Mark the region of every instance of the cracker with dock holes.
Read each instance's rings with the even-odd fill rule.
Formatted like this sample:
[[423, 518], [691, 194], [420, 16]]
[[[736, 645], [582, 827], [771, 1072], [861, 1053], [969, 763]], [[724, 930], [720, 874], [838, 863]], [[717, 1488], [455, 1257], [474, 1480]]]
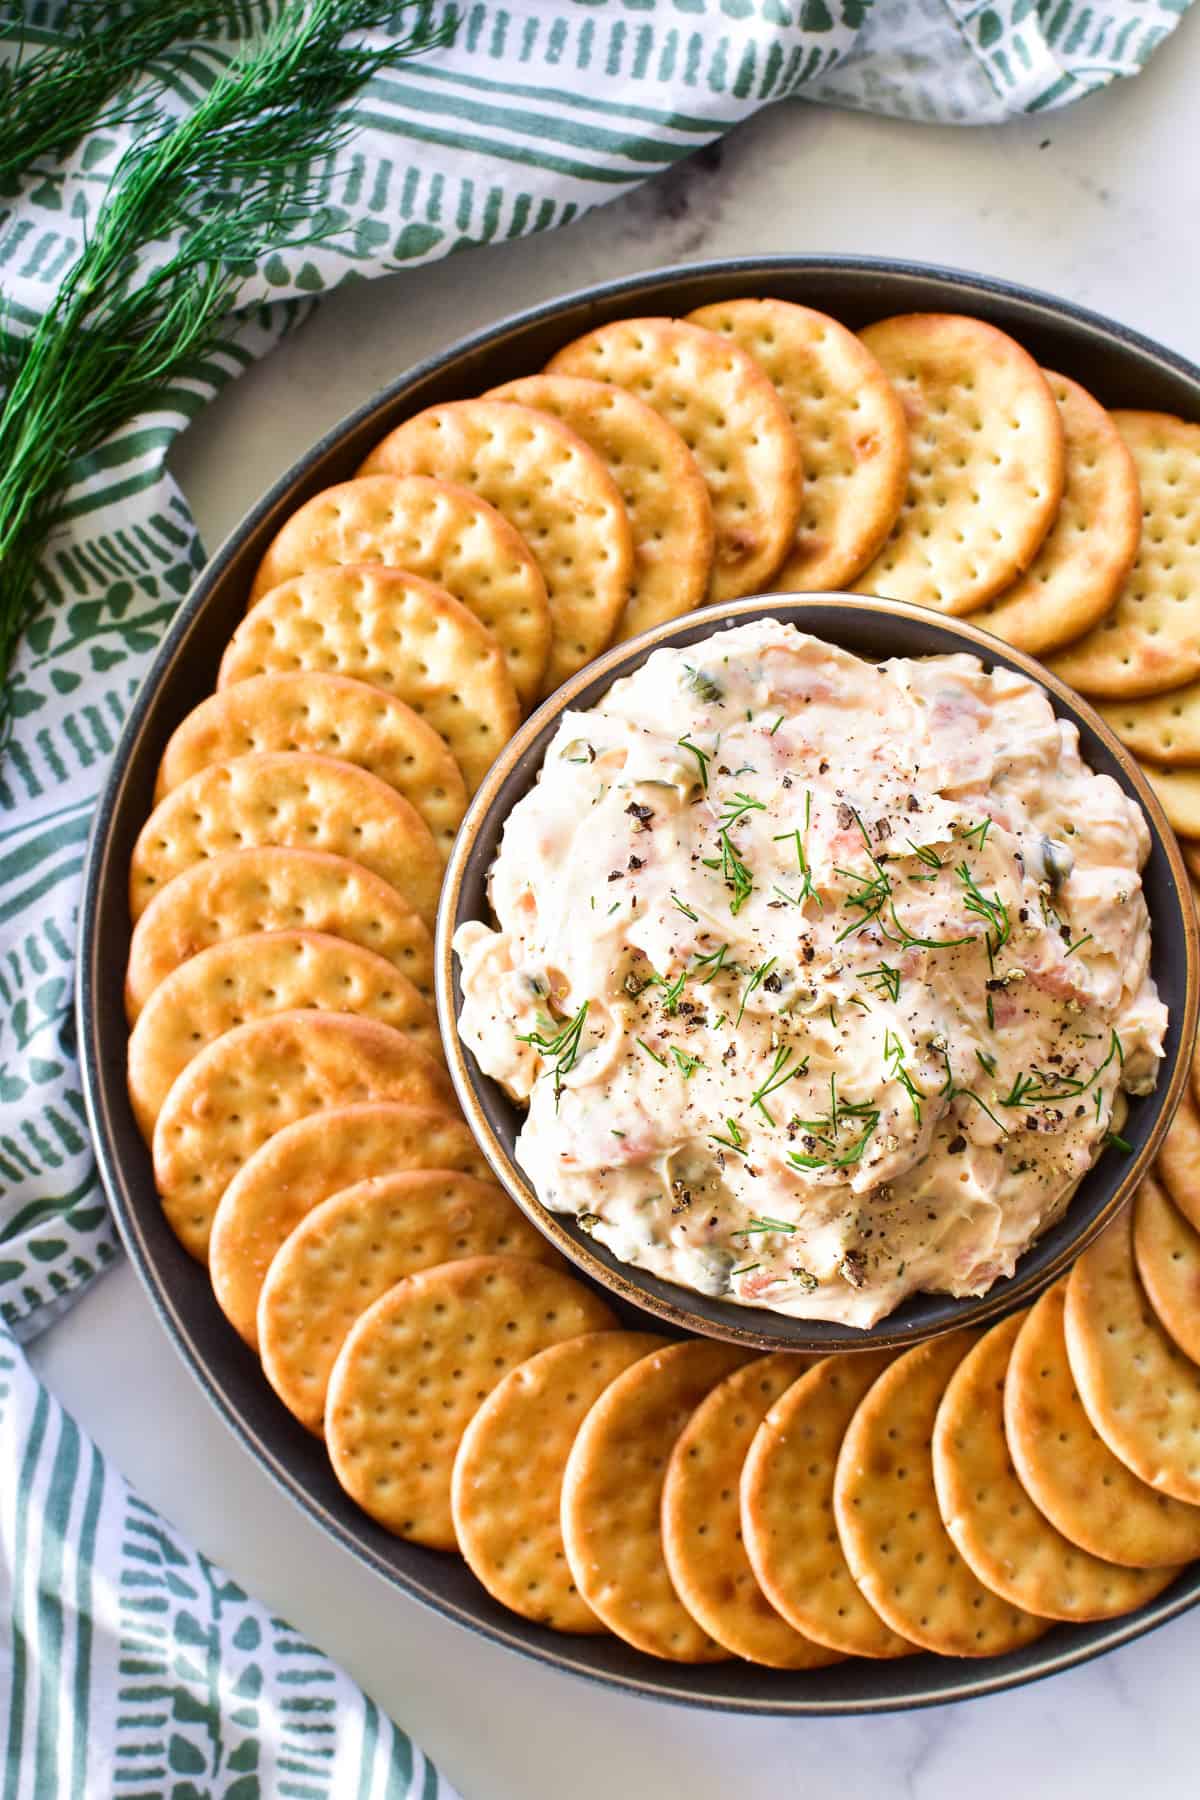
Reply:
[[811, 1358], [781, 1353], [762, 1357], [734, 1371], [706, 1396], [682, 1430], [670, 1455], [662, 1501], [663, 1547], [672, 1584], [689, 1612], [710, 1636], [736, 1656], [767, 1667], [793, 1669], [822, 1667], [839, 1660], [837, 1654], [797, 1632], [773, 1607], [757, 1581], [743, 1545], [739, 1511], [739, 1482], [744, 1461], [757, 1428], [771, 1406], [811, 1364]]
[[327, 673], [303, 672], [258, 676], [213, 694], [190, 713], [172, 735], [160, 765], [155, 795], [156, 801], [199, 770], [252, 752], [301, 751], [323, 754], [362, 767], [397, 790], [425, 820], [445, 860], [466, 808], [467, 795], [462, 774], [445, 740], [405, 702], [375, 686]]
[[343, 1342], [357, 1319], [388, 1287], [424, 1268], [470, 1256], [506, 1254], [561, 1265], [561, 1258], [495, 1183], [453, 1170], [413, 1170], [370, 1178], [338, 1191], [305, 1215], [276, 1253], [262, 1287], [257, 1312], [258, 1345], [264, 1372], [284, 1404], [313, 1432], [321, 1431], [329, 1376]]
[[223, 656], [217, 683], [219, 691], [266, 672], [306, 669], [336, 672], [393, 693], [413, 708], [446, 741], [463, 775], [468, 791], [472, 793], [521, 720], [518, 697], [497, 642], [475, 616], [443, 590], [406, 572], [374, 567], [317, 570], [294, 578], [266, 594], [243, 618]]
[[417, 1170], [458, 1170], [486, 1180], [491, 1172], [463, 1118], [449, 1105], [420, 1106], [394, 1101], [357, 1102], [303, 1116], [270, 1137], [241, 1167], [223, 1193], [213, 1221], [209, 1255], [209, 1271], [215, 1297], [228, 1320], [251, 1347], [258, 1346], [257, 1313], [262, 1287], [274, 1257], [310, 1211], [334, 1194], [370, 1178]]
[[874, 561], [855, 580], [860, 592], [914, 602], [953, 615], [969, 614], [1011, 585], [1032, 564], [1057, 514], [1064, 487], [1064, 434], [1054, 396], [1038, 365], [1015, 340], [983, 321], [961, 315], [928, 313], [896, 316], [879, 321], [859, 334], [899, 392], [910, 427], [910, 462], [907, 493], [898, 521]]
[[1179, 1568], [1131, 1569], [1093, 1556], [1064, 1537], [1034, 1505], [1013, 1468], [1004, 1428], [1004, 1385], [1013, 1347], [1028, 1314], [1018, 1313], [991, 1328], [960, 1363], [951, 1378], [937, 1412], [933, 1440], [933, 1467], [938, 1502], [946, 1529], [967, 1564], [989, 1591], [1035, 1615], [1056, 1619], [1082, 1621], [1112, 1618], [1136, 1609], [1162, 1591], [1177, 1574]]
[[428, 827], [410, 803], [384, 782], [352, 764], [309, 753], [278, 752], [247, 755], [200, 770], [158, 803], [139, 835], [130, 864], [130, 911], [135, 922], [165, 885], [192, 865], [232, 850], [269, 845], [326, 850], [364, 864], [412, 902], [427, 926], [435, 919], [442, 872], [441, 856]]
[[824, 1357], [776, 1400], [755, 1433], [741, 1474], [740, 1497], [743, 1538], [754, 1573], [773, 1606], [798, 1632], [838, 1652], [878, 1659], [912, 1654], [917, 1647], [891, 1630], [868, 1602], [851, 1575], [833, 1518], [833, 1487], [838, 1454], [845, 1432], [861, 1400], [894, 1358], [890, 1351]]
[[1060, 411], [1065, 439], [1065, 485], [1058, 513], [1032, 564], [1016, 583], [980, 609], [973, 621], [1026, 653], [1042, 656], [1070, 643], [1099, 622], [1113, 605], [1133, 565], [1141, 536], [1141, 497], [1136, 467], [1110, 415], [1085, 389], [1064, 375], [1043, 371]]
[[558, 1631], [597, 1634], [606, 1628], [579, 1595], [566, 1560], [559, 1517], [563, 1474], [576, 1432], [593, 1404], [614, 1379], [638, 1359], [663, 1346], [663, 1339], [645, 1333], [615, 1330], [581, 1336], [543, 1350], [509, 1372], [489, 1396], [466, 1428], [454, 1463], [451, 1497], [458, 1547], [481, 1583], [495, 1598], [521, 1616]]
[[553, 415], [484, 397], [430, 407], [396, 428], [369, 454], [359, 474], [425, 475], [465, 485], [496, 508], [523, 537], [538, 564], [545, 582], [552, 632], [550, 658], [542, 689], [548, 693], [609, 645], [628, 597], [633, 569], [633, 537], [620, 492], [602, 461], [581, 437]]
[[374, 1020], [341, 1013], [299, 1011], [253, 1020], [222, 1035], [195, 1056], [172, 1086], [159, 1113], [153, 1139], [154, 1172], [165, 1215], [179, 1239], [196, 1259], [205, 1261], [213, 1218], [225, 1188], [256, 1150], [279, 1130], [306, 1114], [365, 1100], [394, 1100], [417, 1106], [449, 1107], [452, 1099], [446, 1071], [404, 1034]]
[[137, 921], [131, 942], [125, 992], [127, 1018], [132, 1026], [158, 985], [191, 957], [212, 944], [264, 931], [300, 929], [338, 936], [385, 958], [410, 979], [426, 1001], [432, 999], [433, 947], [429, 931], [412, 906], [384, 880], [350, 859], [319, 851], [264, 847], [228, 852], [193, 865], [163, 887]]
[[437, 1020], [412, 983], [387, 960], [344, 939], [306, 931], [281, 931], [225, 940], [191, 957], [159, 986], [143, 1010], [129, 1039], [128, 1086], [133, 1110], [145, 1137], [151, 1138], [155, 1121], [174, 1079], [207, 1044], [239, 1024], [276, 1013], [312, 1008], [371, 1017], [405, 1034], [435, 1061], [443, 1060]]
[[1194, 1228], [1200, 1232], [1200, 1113], [1193, 1095], [1185, 1090], [1166, 1134], [1160, 1146], [1154, 1169], [1155, 1176], [1162, 1181], [1175, 1205]]
[[872, 1606], [894, 1630], [924, 1648], [943, 1655], [977, 1657], [1007, 1653], [1031, 1643], [1048, 1629], [1048, 1622], [995, 1595], [980, 1582], [955, 1547], [941, 1520], [934, 1483], [932, 1445], [935, 1418], [949, 1379], [981, 1334], [964, 1328], [904, 1352], [874, 1383], [852, 1418], [839, 1455], [834, 1487], [834, 1509], [839, 1535], [853, 1575]]
[[723, 335], [753, 357], [771, 381], [791, 418], [800, 446], [804, 480], [802, 507], [795, 540], [771, 585], [783, 592], [831, 590], [847, 586], [878, 552], [896, 520], [906, 492], [909, 455], [908, 430], [903, 408], [887, 376], [859, 338], [826, 314], [782, 300], [745, 298], [710, 304], [688, 315], [689, 322]]
[[665, 318], [635, 318], [606, 324], [566, 345], [549, 361], [546, 372], [602, 380], [634, 392], [670, 422], [693, 453], [708, 486], [715, 530], [715, 551], [707, 598], [714, 603], [767, 589], [793, 543], [800, 513], [803, 478], [799, 446], [787, 411], [762, 369], [737, 345], [694, 324]]
[[1111, 701], [1098, 704], [1097, 709], [1123, 743], [1140, 759], [1169, 768], [1186, 768], [1200, 765], [1200, 682], [1193, 682], [1153, 697]]
[[652, 627], [678, 617], [703, 603], [711, 570], [715, 537], [707, 485], [690, 450], [670, 423], [627, 389], [574, 376], [542, 374], [513, 381], [489, 391], [487, 398], [514, 402], [552, 414], [577, 433], [601, 459], [622, 495], [633, 537], [633, 566], [629, 596], [615, 627], [614, 641], [622, 642]]
[[1200, 677], [1200, 426], [1160, 412], [1118, 410], [1111, 415], [1137, 467], [1142, 499], [1142, 529], [1137, 558], [1111, 612], [1097, 627], [1052, 660], [1051, 671], [1086, 695], [1113, 699], [1155, 695]]
[[1161, 768], [1143, 762], [1141, 766], [1154, 791], [1173, 830], [1182, 835], [1194, 837], [1200, 835], [1200, 771], [1187, 768]]
[[265, 554], [250, 591], [251, 606], [278, 587], [331, 567], [383, 566], [425, 581], [456, 601], [486, 630], [517, 695], [528, 706], [539, 694], [550, 654], [551, 626], [545, 583], [531, 548], [508, 520], [468, 487], [419, 475], [378, 474], [341, 483], [314, 496], [287, 521]]
[[588, 1412], [570, 1450], [563, 1482], [561, 1526], [571, 1574], [582, 1599], [617, 1636], [649, 1654], [688, 1663], [724, 1660], [729, 1653], [690, 1615], [671, 1582], [662, 1541], [661, 1509], [667, 1459], [681, 1431], [708, 1391], [749, 1358], [735, 1346], [695, 1339], [657, 1350], [614, 1379]]
[[456, 1452], [471, 1418], [508, 1371], [550, 1345], [616, 1326], [610, 1310], [594, 1293], [560, 1269], [519, 1257], [487, 1255], [442, 1264], [408, 1277], [387, 1291], [359, 1318], [343, 1344], [330, 1377], [326, 1410], [326, 1441], [333, 1470], [346, 1492], [389, 1532], [433, 1548], [454, 1549], [457, 1542], [451, 1508], [451, 1478]]
[[1135, 1200], [1133, 1238], [1136, 1267], [1143, 1288], [1158, 1319], [1175, 1343], [1194, 1362], [1200, 1362], [1200, 1236], [1156, 1180], [1148, 1179], [1142, 1182]]
[[1158, 1321], [1139, 1280], [1133, 1253], [1132, 1208], [1126, 1208], [1076, 1262], [1068, 1279], [1064, 1324], [1071, 1372], [1088, 1418], [1114, 1454], [1146, 1484], [1190, 1505], [1200, 1504], [1200, 1369], [1185, 1356]]

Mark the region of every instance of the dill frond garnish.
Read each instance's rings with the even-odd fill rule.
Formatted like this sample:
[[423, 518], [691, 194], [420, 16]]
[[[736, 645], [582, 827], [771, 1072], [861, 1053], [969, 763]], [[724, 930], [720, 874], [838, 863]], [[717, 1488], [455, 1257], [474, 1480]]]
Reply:
[[757, 1108], [771, 1125], [776, 1122], [765, 1102], [767, 1096], [792, 1079], [806, 1074], [809, 1067], [809, 1056], [793, 1061], [796, 1054], [790, 1046], [782, 1045], [776, 1052], [771, 1070], [764, 1082], [751, 1095], [751, 1109]]
[[[398, 10], [394, 0], [286, 0], [270, 25], [220, 71], [191, 112], [179, 118], [157, 108], [122, 159], [80, 253], [46, 312], [28, 336], [6, 325], [0, 436], [0, 680], [9, 672], [19, 639], [38, 603], [38, 556], [58, 517], [71, 466], [128, 421], [161, 403], [164, 387], [221, 343], [224, 316], [232, 309], [246, 269], [265, 253], [328, 240], [339, 228], [339, 213], [322, 205], [335, 173], [329, 162], [354, 125], [342, 106], [378, 70], [445, 39], [422, 11], [407, 38], [375, 46], [345, 42], [346, 34], [390, 24]], [[11, 723], [12, 692], [6, 687], [0, 706], [0, 734]], [[166, 254], [143, 259], [145, 249], [167, 244]]]
[[748, 1000], [762, 983], [775, 965], [777, 958], [773, 956], [753, 970], [747, 981], [734, 1022], [735, 1029], [740, 1025]]
[[591, 1002], [584, 1001], [575, 1015], [564, 1023], [558, 1032], [549, 1034], [539, 1031], [518, 1035], [518, 1041], [529, 1044], [547, 1058], [555, 1058], [553, 1069], [556, 1109], [560, 1098], [564, 1078], [574, 1067], [580, 1051], [581, 1036]]

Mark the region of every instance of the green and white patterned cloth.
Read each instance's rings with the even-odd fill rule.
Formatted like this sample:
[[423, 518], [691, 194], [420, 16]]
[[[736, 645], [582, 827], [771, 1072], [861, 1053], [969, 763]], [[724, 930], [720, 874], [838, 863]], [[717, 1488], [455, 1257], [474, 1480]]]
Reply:
[[[1175, 24], [1187, 0], [504, 0], [461, 0], [452, 43], [375, 79], [354, 105], [354, 134], [332, 179], [340, 236], [318, 250], [271, 254], [245, 283], [221, 351], [76, 470], [66, 519], [43, 563], [45, 608], [28, 633], [15, 673], [16, 733], [0, 765], [0, 1420], [0, 1724], [4, 1800], [28, 1794], [436, 1794], [437, 1776], [347, 1680], [247, 1598], [135, 1498], [32, 1377], [18, 1349], [117, 1256], [117, 1236], [96, 1178], [80, 1097], [72, 1011], [77, 896], [90, 817], [130, 700], [205, 555], [183, 498], [163, 465], [169, 444], [209, 398], [302, 318], [316, 296], [346, 280], [396, 271], [472, 246], [563, 225], [703, 146], [763, 106], [792, 96], [940, 123], [985, 124], [1062, 105], [1137, 71]], [[0, 204], [0, 284], [17, 334], [35, 322], [74, 256], [126, 143], [116, 129], [92, 136], [65, 168], [40, 171]], [[157, 68], [164, 103], [186, 110], [228, 59], [233, 44], [182, 45]], [[29, 0], [30, 40], [52, 39], [70, 10], [61, 0]], [[229, 10], [250, 25], [270, 8], [244, 3]], [[311, 1713], [325, 1737], [300, 1732]]]

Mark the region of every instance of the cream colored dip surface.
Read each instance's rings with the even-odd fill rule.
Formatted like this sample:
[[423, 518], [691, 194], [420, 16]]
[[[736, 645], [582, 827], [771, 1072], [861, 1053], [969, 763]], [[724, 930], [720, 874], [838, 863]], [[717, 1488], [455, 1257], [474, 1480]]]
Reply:
[[660, 650], [588, 712], [565, 714], [535, 786], [508, 818], [489, 886], [498, 929], [470, 922], [456, 933], [464, 997], [459, 1030], [483, 1069], [529, 1107], [516, 1153], [545, 1206], [572, 1215], [619, 1258], [692, 1289], [791, 1314], [869, 1326], [914, 1291], [983, 1294], [1064, 1209], [1077, 1182], [1103, 1151], [1121, 1091], [1148, 1092], [1156, 1078], [1167, 1015], [1148, 972], [1150, 929], [1139, 873], [1150, 843], [1143, 815], [1113, 781], [1081, 763], [1077, 735], [1030, 680], [965, 655], [869, 664], [777, 621], [724, 629], [692, 648]]

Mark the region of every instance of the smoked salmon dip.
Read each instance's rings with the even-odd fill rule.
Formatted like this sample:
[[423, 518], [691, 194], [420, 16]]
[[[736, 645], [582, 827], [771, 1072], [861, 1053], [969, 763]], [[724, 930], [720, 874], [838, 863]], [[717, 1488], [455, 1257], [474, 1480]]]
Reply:
[[982, 1295], [1065, 1209], [1078, 1182], [1101, 1154], [1122, 1154], [1123, 1092], [1146, 1094], [1156, 1083], [1167, 1016], [1149, 972], [1150, 925], [1139, 872], [1150, 849], [1145, 819], [1115, 782], [1081, 762], [1077, 733], [1029, 678], [964, 654], [870, 663], [771, 620], [718, 631], [695, 646], [659, 650], [588, 711], [564, 714], [535, 785], [508, 817], [488, 888], [496, 925], [464, 923], [454, 938], [462, 980], [461, 1037], [482, 1069], [528, 1109], [515, 1152], [543, 1205], [576, 1220], [620, 1260], [702, 1293], [801, 1317], [868, 1327], [916, 1291]]

